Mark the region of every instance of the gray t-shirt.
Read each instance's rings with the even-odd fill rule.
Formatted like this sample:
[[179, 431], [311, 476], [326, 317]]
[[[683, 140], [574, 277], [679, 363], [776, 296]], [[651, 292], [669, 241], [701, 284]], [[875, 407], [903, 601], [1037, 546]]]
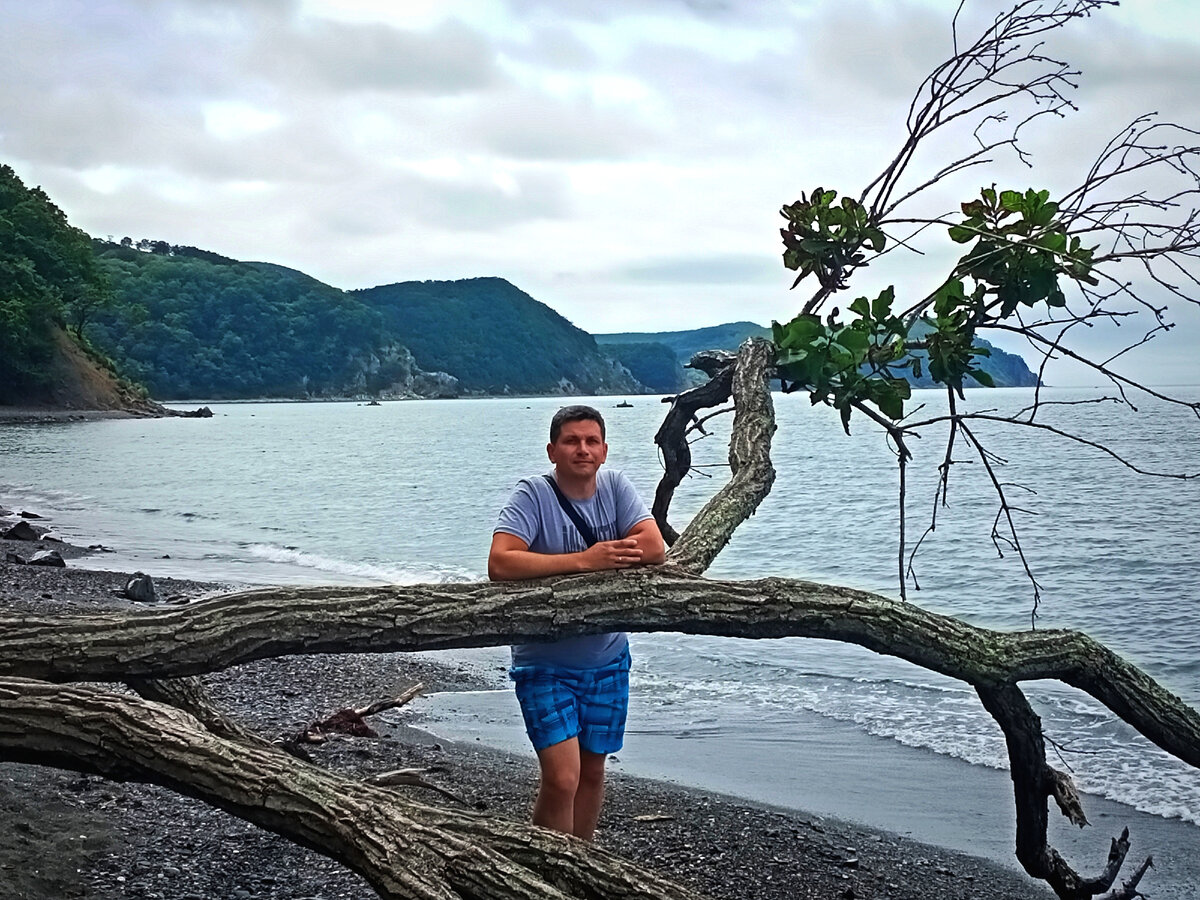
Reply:
[[[501, 511], [494, 531], [513, 535], [524, 541], [532, 552], [551, 554], [578, 552], [588, 549], [586, 543], [560, 505], [551, 486], [539, 476], [521, 480], [507, 503]], [[632, 485], [622, 473], [602, 468], [597, 473], [597, 486], [594, 495], [586, 500], [570, 499], [576, 509], [593, 530], [599, 542], [625, 537], [636, 525], [652, 516]], [[613, 662], [627, 647], [627, 636], [622, 632], [568, 638], [554, 642], [512, 645], [513, 666], [536, 664], [580, 668], [594, 668]]]

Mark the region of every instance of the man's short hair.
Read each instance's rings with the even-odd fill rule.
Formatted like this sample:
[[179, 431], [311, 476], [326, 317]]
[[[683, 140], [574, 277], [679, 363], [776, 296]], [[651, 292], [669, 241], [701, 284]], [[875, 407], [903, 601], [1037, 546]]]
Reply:
[[604, 419], [595, 408], [584, 405], [571, 405], [558, 410], [552, 418], [550, 426], [550, 443], [556, 442], [564, 425], [571, 422], [582, 421], [594, 421], [599, 425], [602, 440], [606, 440], [606, 431]]

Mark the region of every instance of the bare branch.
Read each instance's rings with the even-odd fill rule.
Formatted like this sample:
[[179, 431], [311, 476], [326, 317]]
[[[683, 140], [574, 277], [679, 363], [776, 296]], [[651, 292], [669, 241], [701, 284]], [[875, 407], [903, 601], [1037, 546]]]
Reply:
[[668, 562], [694, 573], [704, 572], [741, 523], [754, 513], [773, 485], [775, 474], [770, 458], [771, 440], [776, 428], [769, 384], [775, 357], [774, 345], [767, 341], [751, 338], [740, 347], [733, 375], [732, 394], [736, 409], [730, 441], [729, 459], [733, 477], [709, 500], [688, 525], [668, 555]]

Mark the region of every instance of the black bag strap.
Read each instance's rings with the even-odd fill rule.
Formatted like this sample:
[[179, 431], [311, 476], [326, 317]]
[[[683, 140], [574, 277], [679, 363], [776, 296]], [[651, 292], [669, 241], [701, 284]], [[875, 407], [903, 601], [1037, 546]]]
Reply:
[[543, 475], [544, 479], [551, 487], [558, 501], [564, 512], [573, 523], [589, 548], [598, 542], [595, 533], [579, 512], [561, 490], [551, 475]]

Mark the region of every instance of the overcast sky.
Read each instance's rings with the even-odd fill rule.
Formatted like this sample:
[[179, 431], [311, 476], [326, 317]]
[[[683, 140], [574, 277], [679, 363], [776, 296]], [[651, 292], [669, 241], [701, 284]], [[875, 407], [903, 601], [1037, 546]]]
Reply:
[[[818, 184], [856, 195], [898, 149], [909, 99], [918, 82], [949, 52], [955, 0], [605, 0], [4, 0], [0, 0], [0, 156], [30, 185], [41, 184], [76, 224], [95, 236], [146, 237], [294, 267], [341, 288], [359, 288], [405, 280], [501, 275], [591, 332], [671, 330], [738, 320], [787, 320], [802, 302], [780, 260], [778, 208]], [[1083, 70], [1078, 114], [1034, 133], [1035, 173], [1009, 162], [995, 173], [972, 173], [954, 187], [964, 199], [986, 184], [1067, 188], [1112, 134], [1139, 112], [1153, 110], [1200, 128], [1200, 5], [1190, 0], [1124, 0], [1119, 8], [1073, 25], [1052, 47]], [[1184, 309], [1180, 329], [1128, 360], [1131, 373], [1162, 383], [1200, 383], [1195, 346], [1200, 315]], [[905, 298], [926, 292], [953, 257], [932, 247], [925, 259], [897, 256], [852, 296], [894, 281]], [[968, 0], [968, 17], [978, 24], [1004, 7], [987, 0]], [[1065, 369], [1052, 372], [1061, 383], [1079, 377]], [[933, 150], [930, 163], [961, 148]]]

